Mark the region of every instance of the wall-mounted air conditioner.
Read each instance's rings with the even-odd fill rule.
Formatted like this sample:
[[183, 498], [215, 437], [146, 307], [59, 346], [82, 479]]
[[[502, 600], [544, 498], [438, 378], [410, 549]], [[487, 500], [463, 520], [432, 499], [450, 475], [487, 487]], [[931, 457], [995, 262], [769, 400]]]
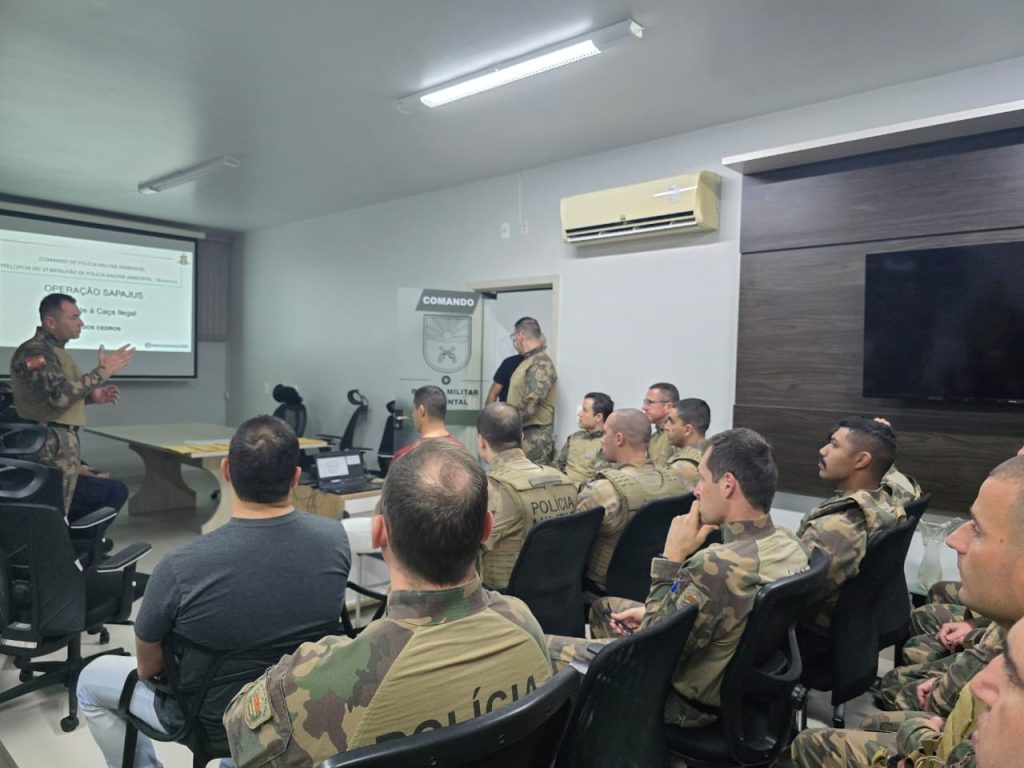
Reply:
[[561, 216], [564, 242], [577, 244], [587, 244], [657, 235], [714, 230], [718, 229], [720, 176], [712, 172], [703, 171], [633, 185], [609, 189], [561, 199]]

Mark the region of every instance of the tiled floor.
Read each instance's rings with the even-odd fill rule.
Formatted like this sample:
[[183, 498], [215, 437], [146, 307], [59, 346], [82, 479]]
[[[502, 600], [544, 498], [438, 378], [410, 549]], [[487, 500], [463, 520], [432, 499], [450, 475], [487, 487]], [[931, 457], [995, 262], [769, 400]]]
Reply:
[[[26, 696], [0, 707], [0, 768], [49, 768], [53, 766], [103, 766], [102, 757], [83, 721], [75, 731], [67, 735], [60, 730], [59, 721], [66, 713], [66, 691], [60, 687], [52, 687]], [[195, 516], [134, 518], [122, 513], [111, 529], [111, 536], [119, 546], [139, 540], [149, 542], [153, 548], [140, 564], [140, 570], [148, 572], [166, 552], [196, 535], [198, 524]], [[111, 642], [109, 646], [100, 647], [95, 636], [88, 636], [83, 641], [83, 654], [97, 653], [105, 648], [121, 647], [133, 653], [134, 638], [131, 626], [110, 626]], [[186, 468], [186, 481], [198, 491], [203, 518], [213, 510], [210, 494], [215, 488], [214, 480], [204, 472]], [[167, 768], [190, 768], [192, 755], [181, 745], [158, 743], [156, 747], [158, 756]], [[827, 694], [813, 692], [809, 699], [810, 726], [819, 726], [831, 720], [831, 709]], [[875, 711], [869, 696], [862, 696], [847, 704], [846, 721], [852, 727]], [[9, 658], [0, 657], [0, 691], [17, 684], [18, 672]], [[879, 663], [880, 674], [891, 668], [891, 657], [884, 654]], [[361, 548], [359, 532], [350, 530], [354, 550]]]

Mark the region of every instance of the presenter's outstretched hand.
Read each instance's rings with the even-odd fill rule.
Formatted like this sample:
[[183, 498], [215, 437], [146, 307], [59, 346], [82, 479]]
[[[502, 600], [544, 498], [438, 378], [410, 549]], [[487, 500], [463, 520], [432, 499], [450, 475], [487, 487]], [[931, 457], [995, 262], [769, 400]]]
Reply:
[[120, 395], [118, 387], [114, 385], [107, 385], [93, 390], [90, 398], [93, 403], [98, 404], [114, 404], [118, 402]]
[[98, 356], [99, 365], [103, 367], [113, 375], [122, 369], [130, 363], [135, 353], [135, 348], [126, 344], [116, 350], [107, 353], [103, 345], [99, 345]]

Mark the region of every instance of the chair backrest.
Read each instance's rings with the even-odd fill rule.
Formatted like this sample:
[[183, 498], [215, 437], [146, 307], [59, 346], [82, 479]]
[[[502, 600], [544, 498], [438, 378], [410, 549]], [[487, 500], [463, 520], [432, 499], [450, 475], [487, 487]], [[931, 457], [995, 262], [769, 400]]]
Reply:
[[880, 602], [884, 599], [886, 585], [895, 580], [899, 584], [905, 583], [904, 562], [916, 525], [915, 519], [907, 518], [894, 527], [878, 533], [869, 541], [857, 575], [844, 585], [832, 616], [831, 633], [831, 687], [833, 704], [842, 703], [867, 690], [875, 682], [877, 671]]
[[[0, 643], [0, 650], [14, 654], [30, 646], [24, 645], [85, 630], [86, 604], [86, 578], [76, 559], [62, 511], [57, 506], [0, 500], [0, 548], [7, 562], [9, 615], [11, 621], [26, 624], [15, 633], [10, 625]], [[0, 467], [16, 460], [0, 459]]]
[[618, 640], [604, 648], [590, 664], [581, 686], [556, 764], [557, 768], [617, 768], [667, 765], [668, 754], [664, 729], [664, 708], [673, 673], [697, 617], [699, 607], [691, 605], [655, 625]]
[[539, 522], [528, 533], [509, 579], [507, 593], [524, 601], [538, 620], [545, 633], [581, 637], [584, 632], [582, 581], [590, 550], [604, 516], [604, 507], [591, 509]]
[[346, 427], [343, 434], [340, 446], [342, 450], [354, 448], [354, 438], [359, 419], [365, 417], [368, 411], [369, 406], [368, 401], [356, 388], [347, 392], [347, 398], [351, 404], [356, 406], [355, 410], [352, 414]]
[[298, 437], [303, 437], [307, 422], [307, 413], [306, 406], [302, 404], [283, 403], [277, 407], [273, 413], [274, 416], [283, 420], [290, 425]]
[[395, 451], [395, 434], [398, 427], [397, 419], [401, 416], [402, 410], [396, 408], [396, 401], [392, 400], [386, 404], [388, 414], [377, 452], [378, 456], [378, 464], [381, 476], [385, 478]]
[[572, 706], [572, 698], [579, 686], [579, 674], [571, 668], [567, 668], [526, 697], [475, 719], [436, 730], [385, 742], [339, 754], [320, 763], [318, 768], [339, 768], [357, 766], [361, 768], [435, 768], [442, 766], [454, 768], [538, 768], [549, 766], [560, 741]]
[[738, 647], [725, 672], [721, 689], [720, 720], [734, 757], [741, 765], [768, 764], [789, 741], [793, 717], [792, 693], [802, 673], [795, 628], [810, 596], [815, 592], [827, 573], [828, 557], [816, 547], [812, 553], [808, 569], [762, 587], [756, 598]]
[[[883, 594], [880, 600], [877, 619], [879, 640], [879, 649], [903, 640], [910, 635], [910, 615], [912, 608], [909, 592], [905, 578], [891, 579], [883, 585]], [[908, 520], [911, 524], [910, 536], [906, 538], [906, 546], [903, 551], [901, 562], [905, 562], [912, 538], [918, 524], [931, 499], [930, 495], [926, 494], [921, 497], [906, 504], [904, 508]]]
[[643, 602], [649, 591], [650, 585], [650, 564], [653, 557], [662, 552], [669, 528], [674, 517], [688, 511], [694, 498], [693, 493], [687, 495], [653, 500], [643, 505], [626, 525], [610, 560], [606, 578], [607, 594]]

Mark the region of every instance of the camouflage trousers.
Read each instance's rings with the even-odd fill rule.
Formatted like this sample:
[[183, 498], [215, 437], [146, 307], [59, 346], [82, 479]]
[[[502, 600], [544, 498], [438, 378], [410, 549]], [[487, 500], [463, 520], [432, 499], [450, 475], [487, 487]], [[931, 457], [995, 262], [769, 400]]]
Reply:
[[69, 510], [77, 481], [79, 468], [81, 462], [79, 437], [76, 430], [60, 427], [48, 427], [46, 440], [40, 451], [28, 458], [39, 463], [53, 466], [60, 470], [62, 475], [63, 495], [64, 506], [62, 512], [66, 515]]
[[[911, 614], [911, 637], [906, 643], [903, 650], [904, 658], [908, 664], [919, 664], [940, 659], [949, 655], [950, 651], [939, 641], [937, 634], [942, 625], [947, 623], [963, 621], [967, 610], [963, 605], [948, 603], [930, 603], [913, 610]], [[982, 635], [982, 630], [971, 634], [964, 643], [964, 647], [970, 647]]]
[[925, 709], [944, 717], [952, 710], [963, 687], [982, 669], [1005, 649], [1005, 634], [996, 624], [990, 624], [974, 644], [968, 649], [936, 661], [896, 668], [884, 676], [876, 693], [876, 703], [880, 708], [893, 711], [922, 709], [916, 694], [918, 685], [926, 679], [937, 678], [925, 704]]
[[845, 729], [809, 729], [799, 733], [790, 746], [788, 754], [784, 753], [773, 763], [773, 768], [868, 768], [876, 757], [887, 760], [896, 754], [896, 733]]
[[556, 673], [575, 661], [587, 663], [593, 660], [594, 655], [586, 649], [596, 641], [616, 639], [617, 635], [611, 630], [610, 613], [621, 611], [644, 604], [627, 599], [614, 597], [603, 597], [596, 600], [591, 606], [589, 618], [592, 640], [554, 635], [546, 635], [549, 655]]
[[961, 583], [960, 581], [947, 581], [937, 581], [928, 589], [927, 600], [928, 603], [938, 603], [958, 605], [962, 605], [959, 594]]
[[542, 465], [550, 465], [554, 459], [555, 447], [553, 426], [528, 426], [523, 428], [523, 449], [528, 459], [533, 462]]

